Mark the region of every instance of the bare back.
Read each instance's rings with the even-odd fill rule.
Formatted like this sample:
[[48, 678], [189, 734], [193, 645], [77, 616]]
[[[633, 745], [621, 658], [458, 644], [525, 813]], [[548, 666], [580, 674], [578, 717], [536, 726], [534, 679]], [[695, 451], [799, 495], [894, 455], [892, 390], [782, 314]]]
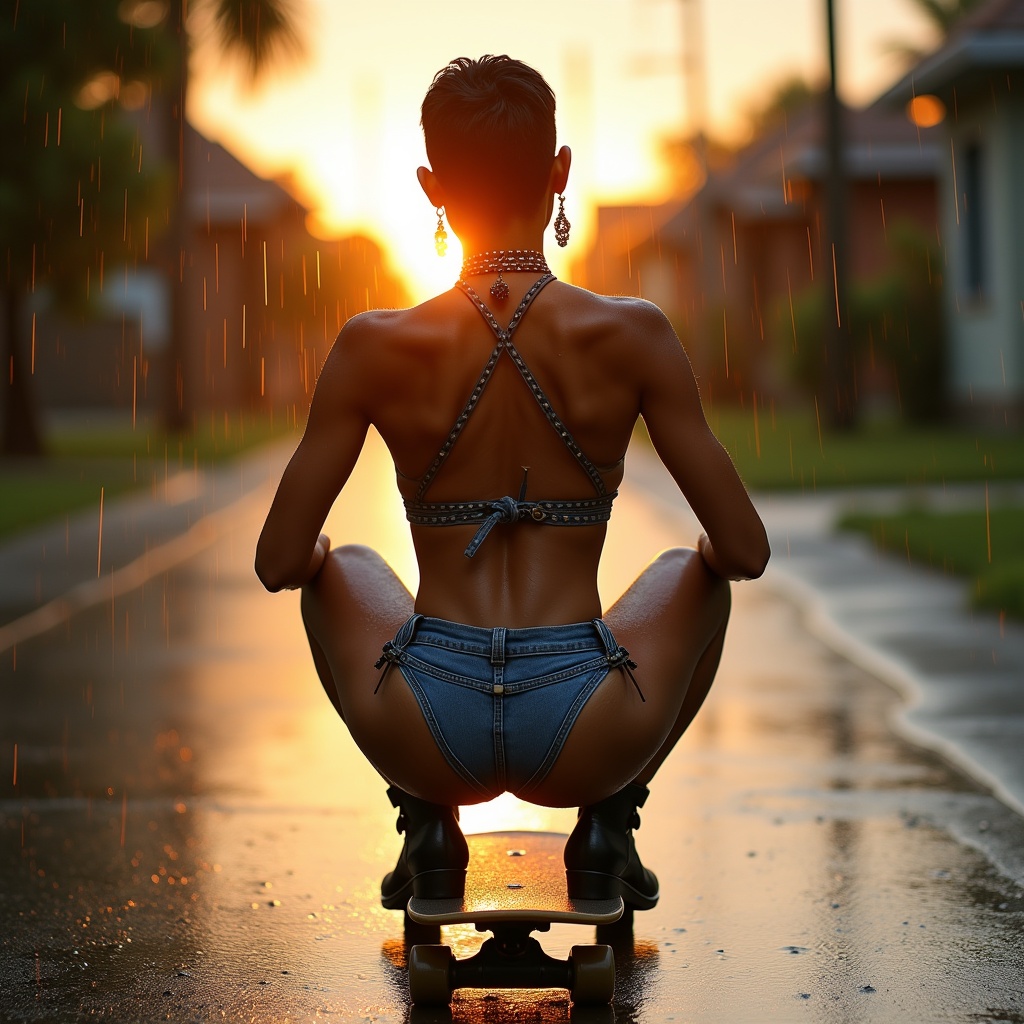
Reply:
[[[637, 417], [642, 415], [658, 451], [718, 549], [742, 555], [760, 525], [730, 461], [706, 425], [689, 361], [663, 313], [645, 300], [603, 297], [555, 280], [540, 291], [516, 327], [514, 346], [610, 495], [621, 481], [624, 455]], [[305, 434], [284, 476], [264, 533], [268, 556], [291, 567], [282, 578], [300, 576], [329, 508], [351, 471], [370, 424], [380, 432], [393, 457], [403, 498], [412, 499], [457, 421], [495, 346], [495, 335], [465, 293], [454, 288], [410, 310], [370, 311], [349, 321], [329, 355], [317, 385]], [[472, 625], [516, 627], [582, 621], [601, 614], [596, 575], [607, 528], [603, 523], [558, 527], [527, 521], [496, 526], [472, 559], [463, 554], [475, 528], [467, 524], [411, 527], [421, 573], [415, 611]], [[430, 485], [430, 502], [491, 501], [519, 493], [527, 467], [527, 496], [534, 501], [593, 499], [596, 486], [547, 419], [514, 363], [503, 353], [462, 431]], [[513, 274], [509, 299], [490, 308], [503, 329], [537, 275]]]
[[[605, 524], [559, 528], [528, 521], [496, 527], [471, 560], [463, 554], [474, 526], [412, 526], [421, 575], [416, 611], [472, 624], [540, 625], [584, 620], [601, 614], [595, 577], [605, 535]], [[622, 459], [639, 410], [639, 387], [632, 377], [622, 330], [592, 307], [589, 294], [554, 281], [537, 296], [515, 329], [514, 344], [542, 390], [589, 460], [598, 468], [604, 488], [613, 493], [622, 477]], [[395, 458], [402, 495], [411, 499], [458, 417], [495, 345], [495, 337], [479, 312], [461, 291], [453, 291], [407, 313], [392, 339], [403, 363], [414, 350], [417, 367], [386, 400], [377, 403], [373, 421]], [[492, 499], [519, 493], [525, 476], [529, 499], [592, 499], [595, 486], [546, 417], [508, 354], [503, 352], [450, 453], [430, 485], [431, 502]], [[505, 328], [520, 296], [514, 294], [491, 312]]]

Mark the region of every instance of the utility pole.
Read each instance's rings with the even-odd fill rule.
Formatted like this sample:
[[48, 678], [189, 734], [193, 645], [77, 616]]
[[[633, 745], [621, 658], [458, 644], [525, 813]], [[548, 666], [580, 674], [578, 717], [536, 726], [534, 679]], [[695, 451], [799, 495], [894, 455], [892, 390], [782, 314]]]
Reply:
[[827, 164], [824, 268], [832, 268], [832, 303], [826, 303], [823, 327], [824, 364], [818, 399], [819, 413], [831, 427], [843, 430], [853, 429], [856, 422], [856, 401], [847, 287], [848, 263], [848, 232], [847, 227], [848, 189], [845, 162], [844, 112], [838, 97], [836, 43], [835, 0], [825, 0], [829, 66], [829, 84], [825, 100]]
[[706, 178], [707, 170], [706, 120], [707, 114], [706, 68], [703, 50], [703, 33], [701, 0], [679, 0], [682, 14], [683, 42], [684, 98], [690, 129], [702, 175]]
[[190, 426], [192, 394], [189, 386], [187, 337], [188, 309], [185, 279], [187, 274], [188, 240], [186, 114], [189, 47], [186, 23], [186, 0], [172, 0], [169, 12], [169, 29], [178, 44], [178, 60], [166, 101], [168, 110], [165, 132], [168, 161], [173, 161], [175, 186], [170, 198], [169, 223], [165, 243], [167, 264], [171, 286], [171, 308], [170, 329], [166, 354], [163, 411], [163, 424], [168, 433], [181, 434]]

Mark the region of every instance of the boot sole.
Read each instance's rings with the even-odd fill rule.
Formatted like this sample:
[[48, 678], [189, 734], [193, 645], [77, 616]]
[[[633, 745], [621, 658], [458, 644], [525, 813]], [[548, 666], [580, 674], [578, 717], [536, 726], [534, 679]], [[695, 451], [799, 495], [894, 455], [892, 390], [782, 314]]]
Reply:
[[621, 897], [626, 905], [641, 910], [651, 909], [657, 904], [660, 894], [660, 890], [651, 896], [637, 890], [618, 876], [605, 873], [577, 870], [566, 870], [568, 897], [573, 900], [603, 900]]
[[381, 896], [382, 906], [386, 909], [404, 909], [411, 897], [426, 899], [463, 900], [465, 892], [466, 869], [438, 869], [417, 874], [398, 890], [393, 893]]

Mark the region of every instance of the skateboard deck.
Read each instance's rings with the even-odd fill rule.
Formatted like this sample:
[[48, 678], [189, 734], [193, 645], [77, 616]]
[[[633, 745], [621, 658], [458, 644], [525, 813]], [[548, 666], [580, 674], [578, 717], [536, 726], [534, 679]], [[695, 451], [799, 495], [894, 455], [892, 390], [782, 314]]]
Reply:
[[455, 988], [567, 988], [575, 1002], [608, 1003], [614, 992], [614, 955], [607, 945], [587, 944], [574, 946], [567, 961], [549, 957], [530, 933], [548, 930], [553, 922], [596, 926], [614, 923], [623, 915], [623, 899], [572, 900], [568, 897], [562, 855], [566, 835], [555, 833], [525, 832], [497, 832], [468, 836], [470, 860], [463, 900], [410, 899], [407, 909], [409, 919], [419, 925], [474, 924], [477, 929], [494, 933], [473, 957], [456, 961], [447, 945], [414, 945], [409, 954], [410, 993], [414, 1004], [447, 1004]]

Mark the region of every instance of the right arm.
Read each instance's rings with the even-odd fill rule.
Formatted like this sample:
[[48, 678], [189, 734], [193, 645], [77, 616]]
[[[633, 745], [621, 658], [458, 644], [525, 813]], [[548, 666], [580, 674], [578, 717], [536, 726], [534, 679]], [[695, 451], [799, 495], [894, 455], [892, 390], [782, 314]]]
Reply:
[[676, 482], [706, 532], [698, 541], [698, 549], [710, 569], [718, 575], [731, 580], [751, 579], [761, 576], [771, 553], [765, 529], [730, 458], [709, 427], [705, 418], [692, 368], [680, 342], [664, 313], [651, 303], [640, 301], [635, 305], [638, 350], [643, 352], [640, 410], [657, 453]]
[[362, 447], [371, 420], [364, 399], [373, 392], [368, 382], [367, 364], [373, 320], [368, 313], [348, 321], [328, 355], [315, 387], [305, 432], [282, 477], [257, 545], [255, 571], [267, 590], [295, 589], [307, 583], [320, 571], [330, 546], [329, 538], [320, 531], [334, 501], [352, 471]]

